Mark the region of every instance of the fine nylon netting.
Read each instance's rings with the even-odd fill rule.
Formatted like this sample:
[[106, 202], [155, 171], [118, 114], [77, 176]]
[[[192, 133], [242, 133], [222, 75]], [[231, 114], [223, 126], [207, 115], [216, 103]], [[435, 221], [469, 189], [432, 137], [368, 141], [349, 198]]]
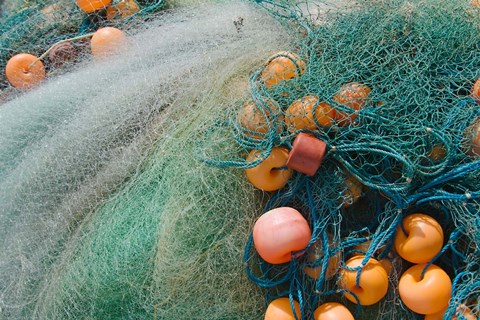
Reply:
[[[248, 5], [236, 2], [222, 5], [208, 5], [165, 12], [143, 27], [132, 31], [129, 49], [105, 61], [84, 60], [71, 73], [49, 79], [38, 87], [0, 106], [0, 256], [0, 319], [183, 319], [253, 319], [262, 313], [264, 302], [260, 292], [246, 279], [242, 262], [242, 254], [250, 226], [262, 205], [240, 172], [223, 172], [203, 166], [195, 157], [196, 146], [204, 140], [207, 127], [246, 97], [248, 75], [265, 57], [282, 48], [291, 37], [272, 17]], [[235, 145], [227, 135], [215, 140], [229, 146]], [[233, 24], [240, 17], [244, 19], [240, 30]]]

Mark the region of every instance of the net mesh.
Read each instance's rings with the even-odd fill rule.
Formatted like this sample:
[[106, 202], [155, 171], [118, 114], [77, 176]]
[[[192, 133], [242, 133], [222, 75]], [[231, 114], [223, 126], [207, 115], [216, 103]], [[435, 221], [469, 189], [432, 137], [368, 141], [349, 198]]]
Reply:
[[[225, 126], [229, 127], [242, 153], [240, 157], [223, 160], [211, 155], [210, 146], [203, 149], [202, 160], [213, 166], [247, 169], [256, 168], [272, 157], [278, 147], [290, 150], [293, 163], [293, 150], [303, 150], [293, 142], [300, 132], [305, 132], [326, 143], [327, 152], [320, 167], [311, 178], [298, 171], [267, 203], [263, 211], [286, 206], [298, 209], [308, 222], [313, 234], [307, 247], [293, 254], [289, 264], [268, 264], [256, 251], [252, 235], [246, 247], [245, 258], [248, 274], [252, 281], [267, 290], [267, 301], [286, 296], [299, 302], [302, 318], [311, 319], [316, 308], [323, 302], [338, 301], [346, 305], [361, 319], [417, 319], [419, 315], [409, 310], [401, 301], [398, 290], [399, 278], [412, 264], [401, 259], [393, 249], [393, 242], [404, 217], [419, 212], [432, 216], [440, 223], [445, 234], [444, 248], [426, 265], [436, 264], [445, 270], [453, 281], [453, 295], [444, 319], [450, 319], [461, 304], [469, 306], [472, 312], [478, 312], [478, 253], [475, 248], [478, 234], [478, 153], [475, 149], [478, 111], [478, 96], [473, 85], [480, 77], [479, 14], [478, 5], [465, 1], [359, 1], [353, 4], [313, 2], [295, 4], [264, 1], [259, 3], [273, 15], [289, 22], [296, 21], [305, 31], [305, 37], [298, 47], [297, 53], [281, 52], [273, 56], [249, 78], [250, 99]], [[393, 268], [389, 278], [389, 290], [385, 298], [372, 307], [362, 307], [345, 299], [341, 278], [347, 268], [346, 261], [355, 254], [363, 254], [362, 267], [370, 258], [389, 261]], [[308, 268], [317, 268], [317, 276], [309, 276]], [[251, 150], [258, 150], [255, 157], [246, 157]], [[362, 268], [356, 268], [357, 286]], [[286, 170], [280, 164], [273, 170]], [[336, 270], [335, 276], [328, 275], [331, 269]], [[361, 192], [360, 199], [351, 196]], [[338, 263], [340, 253], [343, 259]]]
[[[86, 35], [93, 32], [102, 27], [111, 26], [127, 31], [149, 20], [154, 13], [164, 7], [164, 0], [142, 0], [138, 1], [132, 0], [108, 1], [93, 0], [81, 1], [56, 1], [43, 0], [39, 1], [24, 1], [20, 3], [12, 1], [7, 2], [3, 5], [0, 18], [0, 69], [4, 70], [8, 60], [19, 53], [28, 53], [38, 57], [59, 41]], [[43, 59], [47, 73], [51, 75], [62, 73], [69, 70], [68, 65], [76, 60], [80, 60], [82, 56], [90, 54], [88, 39], [84, 40], [71, 42], [77, 54], [71, 55], [70, 60], [64, 63], [63, 59], [49, 59], [49, 55]], [[8, 97], [10, 85], [3, 72], [0, 78], [0, 88], [3, 92], [3, 98]], [[86, 12], [80, 8], [79, 4], [86, 8], [96, 8], [96, 10]]]
[[[258, 2], [255, 8], [236, 2], [192, 7], [149, 15], [147, 19], [118, 21], [131, 36], [131, 48], [106, 61], [92, 61], [87, 54], [55, 75], [28, 93], [15, 92], [0, 110], [0, 317], [18, 319], [262, 319], [269, 302], [282, 296], [299, 302], [301, 319], [312, 319], [314, 310], [325, 301], [337, 301], [348, 307], [357, 319], [418, 319], [424, 317], [409, 310], [398, 296], [399, 277], [412, 265], [398, 256], [392, 246], [403, 217], [416, 212], [428, 214], [441, 224], [445, 237], [442, 249], [431, 261], [447, 272], [453, 283], [452, 297], [444, 318], [450, 319], [461, 304], [478, 313], [479, 271], [478, 169], [480, 165], [477, 135], [478, 98], [471, 90], [480, 75], [479, 9], [464, 0], [443, 1], [366, 0], [353, 3], [333, 2]], [[15, 8], [6, 20], [3, 40], [10, 55], [24, 50], [38, 55], [58, 39], [89, 32], [89, 26], [111, 24], [98, 11], [93, 21], [75, 9], [65, 10], [72, 19], [57, 18], [41, 23], [30, 17], [39, 17], [39, 10]], [[313, 233], [308, 245], [285, 264], [269, 264], [257, 253], [251, 233], [256, 219], [268, 210], [286, 205], [301, 211]], [[296, 171], [278, 192], [260, 192], [249, 184], [242, 169], [256, 168], [279, 147], [291, 150], [300, 131], [324, 141], [327, 150], [320, 168], [311, 177]], [[364, 264], [372, 257], [391, 266], [388, 293], [377, 305], [361, 307], [345, 298], [340, 280], [348, 259], [355, 254], [364, 254]], [[38, 26], [48, 36], [40, 41], [28, 23]], [[282, 175], [289, 171], [284, 165], [274, 169]], [[245, 160], [251, 150], [259, 150], [249, 161]]]
[[[200, 165], [193, 152], [211, 123], [235, 107], [237, 102], [245, 98], [248, 73], [266, 56], [280, 49], [291, 38], [274, 19], [246, 4], [234, 2], [220, 5], [208, 4], [160, 13], [149, 24], [131, 31], [130, 48], [107, 60], [84, 60], [70, 73], [51, 78], [38, 87], [18, 95], [0, 107], [0, 243], [0, 318], [4, 319], [205, 319], [253, 319], [262, 313], [264, 302], [260, 292], [246, 278], [242, 262], [243, 249], [251, 223], [259, 212], [261, 200], [238, 172], [223, 172]], [[215, 141], [226, 146], [235, 146], [226, 134]], [[239, 32], [234, 24], [240, 16], [245, 20]], [[234, 201], [225, 194], [237, 194]]]

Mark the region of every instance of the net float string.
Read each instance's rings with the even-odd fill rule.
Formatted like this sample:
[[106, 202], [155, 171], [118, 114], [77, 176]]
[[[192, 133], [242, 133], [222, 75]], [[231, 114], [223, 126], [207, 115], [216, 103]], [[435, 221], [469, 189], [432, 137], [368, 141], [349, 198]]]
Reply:
[[39, 61], [40, 61], [46, 57], [54, 47], [58, 45], [63, 43], [68, 42], [79, 40], [91, 37], [96, 33], [92, 32], [94, 33], [91, 33], [75, 37], [62, 40], [59, 41], [54, 44], [41, 55], [33, 62], [31, 64], [29, 67], [30, 68], [34, 65]]

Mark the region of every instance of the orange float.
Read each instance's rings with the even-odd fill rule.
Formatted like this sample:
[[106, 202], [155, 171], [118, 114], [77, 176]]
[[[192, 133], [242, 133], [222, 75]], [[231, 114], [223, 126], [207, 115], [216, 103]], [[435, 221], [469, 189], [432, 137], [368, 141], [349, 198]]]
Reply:
[[112, 0], [76, 0], [76, 3], [81, 10], [88, 13], [99, 10], [105, 8], [110, 5], [111, 1]]
[[[293, 174], [293, 170], [289, 169], [284, 169], [290, 152], [283, 148], [276, 147], [272, 149], [271, 154], [256, 167], [245, 170], [248, 181], [254, 185], [255, 187], [264, 191], [273, 191], [283, 188]], [[247, 162], [251, 162], [259, 159], [262, 151], [252, 150], [246, 159]]]
[[43, 63], [40, 61], [35, 62], [37, 59], [37, 57], [33, 55], [25, 53], [21, 53], [16, 55], [9, 59], [6, 65], [5, 70], [6, 77], [13, 87], [21, 89], [27, 89], [36, 86], [40, 82], [45, 79], [46, 75], [45, 69]]
[[404, 272], [400, 279], [398, 287], [401, 300], [408, 308], [417, 313], [422, 314], [433, 314], [438, 312], [447, 307], [451, 297], [452, 285], [450, 278], [441, 268], [433, 264], [429, 266], [424, 275], [423, 280], [420, 275], [427, 264], [419, 264], [413, 266]]
[[474, 119], [474, 120], [470, 126], [466, 128], [465, 133], [464, 131], [464, 136], [466, 139], [466, 152], [469, 156], [473, 157], [477, 157], [480, 156], [480, 118], [478, 117]]
[[[477, 100], [478, 103], [480, 103], [480, 79], [478, 79], [474, 84], [471, 90], [471, 95], [473, 99]], [[479, 4], [478, 6], [480, 7], [480, 0], [477, 0]]]
[[354, 318], [350, 311], [343, 305], [339, 303], [330, 302], [320, 305], [314, 312], [314, 320], [354, 320]]
[[[287, 298], [279, 298], [272, 301], [267, 308], [265, 315], [264, 320], [295, 320], [295, 317], [291, 307], [290, 300]], [[301, 319], [301, 315], [299, 303], [295, 300], [293, 301], [294, 305], [295, 312], [297, 319]]]
[[343, 206], [346, 208], [357, 202], [360, 197], [361, 197], [363, 189], [363, 186], [360, 181], [355, 178], [355, 177], [350, 175], [350, 176], [346, 178], [345, 183], [346, 187], [347, 187], [342, 198], [343, 202]]
[[275, 119], [277, 124], [277, 133], [281, 133], [283, 125], [282, 123], [283, 119], [280, 107], [275, 101], [268, 99], [267, 98], [266, 103], [268, 107], [264, 109], [265, 115], [262, 112], [253, 101], [247, 101], [237, 116], [237, 120], [241, 127], [245, 129], [247, 134], [257, 138], [261, 138], [261, 135], [250, 132], [257, 132], [261, 134], [267, 134], [270, 126], [272, 129]]
[[94, 56], [99, 57], [107, 56], [115, 52], [120, 48], [126, 43], [126, 37], [123, 31], [113, 27], [104, 27], [97, 30], [93, 35], [91, 39], [91, 51]]
[[262, 71], [261, 76], [262, 80], [264, 81], [267, 88], [279, 84], [283, 81], [298, 77], [302, 75], [305, 71], [305, 63], [295, 54], [289, 52], [280, 52], [270, 58], [264, 70]]
[[[388, 290], [388, 277], [387, 273], [380, 263], [372, 257], [362, 269], [358, 287], [356, 284], [357, 271], [352, 271], [345, 269], [343, 271], [340, 280], [340, 286], [344, 289], [349, 291], [355, 294], [359, 300], [361, 305], [367, 306], [372, 305], [380, 301], [386, 294]], [[362, 256], [355, 256], [351, 258], [346, 262], [346, 266], [350, 268], [355, 268], [360, 266], [365, 256], [361, 255]], [[354, 296], [349, 293], [344, 293], [345, 297], [352, 302], [357, 303], [357, 301]]]
[[[307, 257], [307, 261], [311, 263], [318, 263], [318, 267], [313, 267], [305, 266], [304, 269], [305, 273], [310, 277], [314, 279], [318, 279], [322, 272], [322, 264], [321, 260], [323, 260], [325, 255], [324, 254], [323, 248], [321, 240], [317, 240], [306, 252]], [[335, 275], [339, 268], [342, 260], [342, 255], [341, 251], [337, 251], [334, 256], [330, 256], [325, 274], [326, 279], [331, 279]], [[329, 235], [330, 247], [336, 245], [332, 241], [332, 237], [333, 236]]]
[[315, 130], [318, 128], [314, 118], [314, 109], [316, 119], [321, 126], [329, 127], [332, 126], [337, 111], [325, 102], [318, 103], [319, 99], [315, 96], [311, 95], [310, 96], [306, 96], [293, 102], [288, 108], [285, 113], [285, 122], [289, 131], [292, 133], [299, 130]]
[[290, 261], [292, 257], [292, 252], [301, 250], [306, 248], [311, 238], [311, 231], [307, 221], [298, 210], [288, 207], [280, 207], [269, 211], [262, 215], [256, 222], [253, 229], [253, 239], [254, 245], [259, 255], [267, 262], [273, 264], [282, 264]]
[[[356, 82], [351, 82], [353, 83], [348, 83], [340, 87], [338, 93], [334, 95], [333, 100], [339, 104], [346, 106], [353, 109], [357, 111], [361, 109], [366, 105], [367, 99], [371, 91], [369, 87], [363, 84]], [[336, 119], [339, 126], [345, 126], [351, 124], [357, 117], [356, 113], [349, 114], [345, 112], [337, 111], [336, 112]]]
[[442, 228], [436, 220], [425, 214], [416, 213], [408, 216], [403, 219], [402, 223], [406, 233], [403, 231], [401, 226], [398, 226], [394, 241], [394, 245], [397, 252], [403, 259], [413, 263], [424, 263], [428, 262], [438, 254], [442, 248], [444, 237]]
[[107, 19], [109, 20], [113, 20], [119, 18], [126, 18], [133, 15], [138, 12], [140, 11], [140, 7], [138, 5], [135, 1], [136, 0], [123, 0], [118, 3], [118, 4], [111, 6], [110, 5], [107, 9]]
[[[351, 257], [358, 256], [364, 256], [364, 255], [368, 250], [369, 249], [371, 244], [371, 240], [368, 240], [354, 247], [354, 251], [351, 255]], [[377, 261], [380, 263], [387, 273], [390, 276], [393, 270], [393, 264], [390, 259], [386, 258], [384, 258]], [[380, 254], [384, 249], [384, 247], [380, 247], [375, 253]]]
[[[461, 319], [472, 320], [478, 320], [478, 319], [472, 311], [472, 310], [463, 304], [461, 304], [457, 307], [456, 311], [456, 315], [455, 315], [450, 319], [448, 320], [456, 320], [460, 319], [456, 316], [460, 314], [465, 318]], [[445, 308], [439, 312], [434, 314], [429, 314], [425, 315], [424, 320], [443, 320], [447, 307]]]
[[428, 156], [431, 160], [435, 162], [443, 160], [447, 155], [447, 152], [444, 145], [442, 144], [437, 144], [435, 145], [434, 145], [428, 155]]

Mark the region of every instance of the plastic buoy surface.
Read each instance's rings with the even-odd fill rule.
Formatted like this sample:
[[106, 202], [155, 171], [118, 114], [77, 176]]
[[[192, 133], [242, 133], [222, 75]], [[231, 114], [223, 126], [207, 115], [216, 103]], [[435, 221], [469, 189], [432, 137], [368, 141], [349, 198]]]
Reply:
[[[371, 91], [369, 87], [363, 84], [356, 82], [351, 82], [353, 83], [348, 83], [340, 87], [338, 93], [334, 95], [333, 100], [339, 104], [353, 109], [357, 111], [361, 109], [366, 105], [367, 99]], [[357, 117], [357, 113], [351, 113], [351, 114], [337, 110], [336, 115], [336, 120], [340, 126], [345, 126], [351, 124]]]
[[354, 318], [350, 311], [343, 305], [339, 303], [330, 302], [320, 305], [314, 312], [314, 320], [354, 320]]
[[[280, 189], [285, 186], [292, 175], [293, 171], [285, 167], [289, 154], [289, 152], [285, 149], [276, 147], [272, 149], [271, 154], [258, 165], [255, 167], [245, 170], [248, 181], [257, 188], [264, 191], [274, 191]], [[260, 158], [262, 151], [252, 150], [249, 154], [246, 160], [250, 162], [254, 161]]]
[[399, 225], [397, 229], [394, 241], [394, 245], [397, 252], [403, 259], [413, 263], [427, 263], [439, 253], [443, 246], [444, 235], [440, 224], [434, 219], [426, 214], [416, 213], [408, 216], [403, 219], [402, 223], [405, 230]]
[[105, 27], [97, 30], [92, 37], [91, 42], [91, 48], [92, 54], [96, 57], [102, 57], [110, 55], [118, 51], [121, 47], [125, 45], [126, 41], [126, 37], [123, 31], [113, 27]]
[[105, 8], [110, 5], [111, 1], [112, 0], [76, 0], [76, 3], [81, 10], [88, 13], [99, 10]]
[[[279, 298], [272, 301], [267, 308], [265, 315], [264, 320], [295, 320], [295, 317], [291, 307], [290, 300], [287, 298]], [[299, 320], [301, 318], [300, 307], [298, 302], [294, 300], [293, 300], [295, 312]]]
[[315, 175], [323, 160], [326, 150], [326, 143], [315, 137], [305, 133], [299, 133], [294, 140], [291, 151], [290, 150], [288, 159], [286, 163], [287, 167], [310, 176]]
[[[353, 271], [345, 269], [342, 272], [340, 283], [341, 287], [355, 294], [359, 300], [361, 305], [366, 305], [364, 306], [372, 305], [380, 301], [386, 294], [388, 290], [388, 277], [387, 273], [380, 263], [376, 259], [371, 258], [362, 269], [360, 277], [359, 286], [356, 285], [356, 280], [358, 271]], [[355, 268], [360, 266], [365, 256], [361, 255], [362, 256], [355, 256], [351, 258], [346, 262], [346, 266], [350, 268]], [[357, 301], [354, 296], [348, 293], [344, 293], [345, 297], [352, 302], [357, 303]]]
[[32, 64], [37, 58], [36, 56], [29, 54], [25, 53], [21, 53], [16, 55], [9, 59], [7, 63], [5, 68], [5, 72], [7, 79], [13, 87], [21, 89], [27, 89], [35, 86], [45, 79], [46, 75], [45, 69], [43, 63], [40, 61], [35, 62], [32, 66]]
[[269, 211], [262, 215], [255, 223], [253, 231], [253, 239], [254, 245], [259, 255], [266, 261], [272, 264], [282, 264], [290, 261], [292, 257], [292, 252], [299, 251], [306, 248], [311, 238], [311, 231], [307, 221], [300, 212], [293, 208], [287, 207], [281, 207]]
[[296, 54], [288, 52], [279, 52], [268, 61], [267, 65], [261, 74], [261, 77], [264, 81], [267, 88], [279, 84], [283, 81], [298, 77], [304, 73], [305, 69], [305, 63]]

